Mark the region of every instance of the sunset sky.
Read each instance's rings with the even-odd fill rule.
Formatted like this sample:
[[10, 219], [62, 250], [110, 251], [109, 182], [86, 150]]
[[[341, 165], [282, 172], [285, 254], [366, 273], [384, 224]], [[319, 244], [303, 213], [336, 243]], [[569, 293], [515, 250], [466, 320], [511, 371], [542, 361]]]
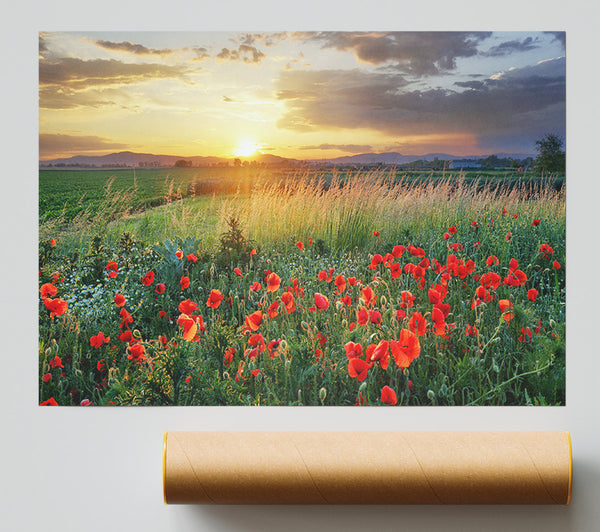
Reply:
[[408, 155], [442, 152], [457, 155], [479, 155], [502, 152], [535, 153], [535, 140], [550, 132], [565, 136], [565, 32], [375, 32], [196, 33], [182, 32], [41, 32], [39, 38], [40, 160], [77, 155], [101, 155], [124, 150], [158, 154], [232, 157], [268, 153], [300, 159], [328, 158], [359, 153], [395, 151]]

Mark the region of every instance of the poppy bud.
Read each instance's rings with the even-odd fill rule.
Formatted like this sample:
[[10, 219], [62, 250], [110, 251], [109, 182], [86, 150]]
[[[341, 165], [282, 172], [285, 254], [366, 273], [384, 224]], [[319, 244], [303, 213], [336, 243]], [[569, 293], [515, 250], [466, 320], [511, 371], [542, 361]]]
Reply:
[[429, 389], [427, 393], [427, 397], [431, 400], [434, 400], [436, 395], [435, 396], [435, 392], [433, 390]]
[[134, 338], [138, 339], [136, 340], [141, 340], [142, 338], [142, 336], [139, 330], [138, 329], [134, 329], [132, 333]]
[[319, 391], [319, 398], [322, 404], [324, 402], [327, 395], [327, 391], [323, 386]]
[[365, 394], [366, 392], [367, 386], [367, 382], [363, 382], [359, 388], [358, 394]]
[[230, 378], [230, 376], [228, 372], [226, 371], [224, 372], [223, 373], [223, 379], [225, 380], [229, 380]]
[[301, 405], [302, 403], [302, 391], [303, 390], [299, 389], [297, 395], [298, 401]]
[[385, 295], [382, 295], [380, 298], [381, 307], [383, 308], [384, 307], [387, 305], [387, 299]]

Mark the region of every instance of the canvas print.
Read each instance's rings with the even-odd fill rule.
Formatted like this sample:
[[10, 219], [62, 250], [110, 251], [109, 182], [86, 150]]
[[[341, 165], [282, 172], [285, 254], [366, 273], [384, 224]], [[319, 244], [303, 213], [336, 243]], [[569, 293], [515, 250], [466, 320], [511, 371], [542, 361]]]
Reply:
[[322, 405], [326, 406], [565, 405], [565, 261], [566, 57], [564, 32], [373, 32], [39, 32], [39, 404], [44, 405]]

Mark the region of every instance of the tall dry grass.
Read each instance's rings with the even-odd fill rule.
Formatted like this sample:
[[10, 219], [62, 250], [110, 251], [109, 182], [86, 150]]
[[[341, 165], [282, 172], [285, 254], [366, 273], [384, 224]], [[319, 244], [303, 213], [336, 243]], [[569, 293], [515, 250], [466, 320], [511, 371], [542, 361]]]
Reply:
[[[447, 176], [443, 179], [417, 182], [408, 178], [397, 178], [394, 171], [356, 171], [348, 176], [335, 175], [329, 180], [310, 171], [276, 182], [269, 178], [257, 179], [249, 192], [223, 196], [217, 195], [188, 198], [141, 212], [132, 212], [131, 207], [136, 190], [114, 191], [108, 182], [104, 199], [96, 211], [86, 210], [67, 225], [61, 218], [40, 221], [40, 239], [59, 237], [66, 241], [84, 243], [97, 234], [109, 240], [117, 240], [124, 230], [143, 241], [158, 241], [177, 238], [196, 238], [205, 251], [217, 250], [220, 234], [227, 230], [227, 219], [232, 216], [241, 219], [247, 237], [262, 246], [292, 246], [297, 240], [320, 239], [334, 250], [361, 249], [373, 242], [373, 231], [379, 231], [387, 241], [406, 242], [412, 240], [417, 244], [438, 238], [448, 225], [497, 217], [503, 209], [523, 216], [553, 220], [556, 225], [565, 227], [565, 194], [542, 184], [532, 191], [527, 185], [495, 189], [476, 180], [465, 180], [460, 174]], [[177, 195], [170, 188], [168, 196], [172, 198]]]
[[309, 238], [323, 240], [335, 249], [359, 248], [372, 239], [375, 230], [385, 235], [386, 240], [401, 240], [417, 235], [422, 238], [432, 232], [437, 234], [447, 226], [463, 221], [478, 220], [496, 216], [504, 208], [511, 213], [552, 219], [564, 223], [565, 212], [564, 195], [548, 186], [531, 191], [524, 186], [495, 190], [489, 186], [483, 186], [477, 181], [466, 181], [460, 177], [448, 176], [442, 180], [417, 183], [406, 178], [396, 179], [394, 173], [379, 171], [355, 172], [346, 179], [334, 176], [329, 185], [321, 178], [305, 174], [294, 180], [273, 184], [257, 183], [249, 196], [236, 198], [223, 202], [219, 214], [219, 228], [224, 228], [226, 219], [233, 214], [240, 216], [247, 228], [249, 238], [266, 245], [276, 245]]

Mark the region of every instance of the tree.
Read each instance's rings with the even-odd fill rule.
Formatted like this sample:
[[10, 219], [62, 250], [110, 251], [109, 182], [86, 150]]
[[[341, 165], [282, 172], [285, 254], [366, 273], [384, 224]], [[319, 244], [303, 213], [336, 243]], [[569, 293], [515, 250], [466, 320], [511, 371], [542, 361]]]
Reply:
[[534, 163], [534, 168], [540, 172], [564, 172], [566, 164], [565, 152], [562, 150], [563, 144], [563, 139], [554, 134], [548, 134], [541, 139], [535, 142], [539, 154]]

